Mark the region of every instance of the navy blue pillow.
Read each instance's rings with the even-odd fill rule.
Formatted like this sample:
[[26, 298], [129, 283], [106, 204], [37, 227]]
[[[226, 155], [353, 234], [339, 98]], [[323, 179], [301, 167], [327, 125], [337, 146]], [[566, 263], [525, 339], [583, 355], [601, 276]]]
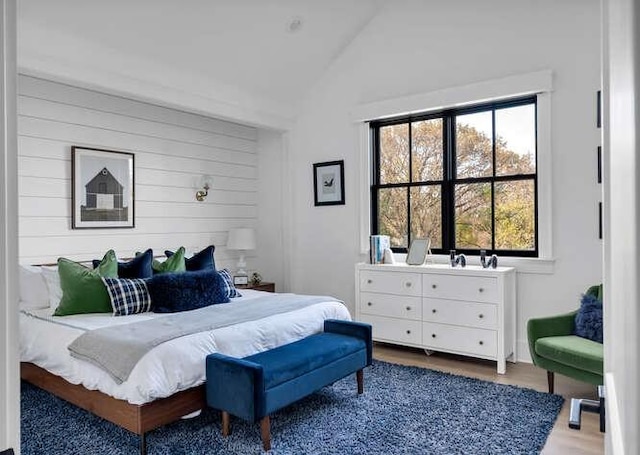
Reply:
[[159, 313], [169, 313], [185, 311], [206, 307], [210, 305], [229, 302], [226, 292], [225, 280], [214, 270], [204, 270], [191, 272], [157, 274], [147, 280], [147, 286], [151, 299], [151, 311]]
[[[187, 271], [210, 270], [216, 270], [214, 256], [215, 246], [211, 245], [199, 252], [194, 254], [191, 258], [185, 258], [185, 262]], [[171, 257], [175, 253], [166, 249], [165, 254], [167, 257]]]
[[[126, 278], [131, 279], [140, 278], [142, 279], [151, 277], [153, 274], [152, 266], [153, 257], [153, 253], [152, 249], [148, 249], [143, 253], [139, 254], [134, 258], [127, 262], [118, 262], [118, 278]], [[93, 266], [95, 268], [100, 264], [101, 260], [92, 260]]]
[[581, 306], [575, 318], [575, 334], [580, 337], [586, 338], [599, 343], [603, 343], [603, 312], [602, 301], [595, 296], [590, 294], [583, 294], [581, 301]]

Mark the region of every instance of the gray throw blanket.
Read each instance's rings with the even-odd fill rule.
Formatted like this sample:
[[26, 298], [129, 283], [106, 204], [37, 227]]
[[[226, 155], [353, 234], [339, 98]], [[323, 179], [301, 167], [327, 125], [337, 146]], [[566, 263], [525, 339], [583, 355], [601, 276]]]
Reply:
[[164, 342], [184, 336], [260, 319], [277, 314], [296, 310], [322, 302], [331, 301], [339, 301], [334, 298], [322, 296], [306, 296], [291, 294], [271, 294], [257, 299], [214, 305], [199, 309], [154, 319], [87, 331], [72, 342], [68, 348], [73, 357], [87, 361], [105, 370], [119, 384], [127, 380], [131, 372], [140, 359], [150, 350]]

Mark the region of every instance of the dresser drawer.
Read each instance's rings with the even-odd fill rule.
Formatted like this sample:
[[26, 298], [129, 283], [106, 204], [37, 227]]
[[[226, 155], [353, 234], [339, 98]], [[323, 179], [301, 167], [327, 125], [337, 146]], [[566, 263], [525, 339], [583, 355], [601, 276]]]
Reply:
[[442, 274], [425, 274], [423, 277], [423, 287], [424, 291], [423, 296], [431, 298], [438, 298], [458, 300], [497, 303], [500, 297], [496, 277], [485, 277]]
[[391, 272], [365, 271], [361, 271], [359, 275], [361, 292], [375, 292], [400, 295], [417, 296], [421, 296], [422, 290], [421, 283], [421, 275], [416, 273]]
[[364, 314], [361, 314], [360, 321], [372, 324], [372, 335], [375, 340], [386, 341], [403, 344], [420, 345], [422, 341], [422, 323], [418, 321], [389, 318]]
[[360, 312], [372, 315], [391, 317], [405, 319], [422, 320], [422, 300], [420, 297], [406, 296], [401, 296], [389, 294], [360, 292]]
[[429, 349], [451, 351], [493, 358], [497, 358], [497, 332], [492, 330], [462, 327], [423, 322], [423, 344]]
[[497, 329], [497, 305], [491, 304], [446, 300], [423, 298], [423, 320], [427, 322], [443, 323], [471, 327], [475, 327], [489, 329]]

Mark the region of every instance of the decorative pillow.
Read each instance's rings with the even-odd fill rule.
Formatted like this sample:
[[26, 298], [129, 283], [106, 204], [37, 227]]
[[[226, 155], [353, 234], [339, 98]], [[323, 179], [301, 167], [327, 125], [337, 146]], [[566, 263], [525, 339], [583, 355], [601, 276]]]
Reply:
[[151, 311], [151, 298], [146, 284], [146, 280], [142, 279], [135, 279], [103, 277], [102, 280], [108, 293], [113, 311], [113, 316], [123, 316]]
[[226, 295], [230, 298], [241, 297], [242, 295], [237, 290], [233, 282], [233, 280], [228, 270], [227, 269], [223, 269], [218, 271], [218, 272], [224, 280], [224, 284]]
[[179, 273], [168, 273], [158, 274], [147, 280], [147, 286], [151, 297], [152, 311], [159, 313], [168, 313], [192, 310], [215, 304], [230, 302], [226, 292], [224, 280], [216, 271], [210, 270]]
[[155, 274], [171, 272], [186, 272], [186, 265], [184, 255], [185, 255], [185, 251], [184, 247], [180, 247], [173, 255], [163, 262], [160, 262], [154, 259], [152, 262], [152, 267], [154, 275]]
[[599, 343], [603, 343], [603, 312], [602, 301], [592, 294], [588, 293], [582, 296], [581, 302], [581, 306], [575, 317], [575, 334], [580, 337], [586, 338]]
[[19, 304], [21, 309], [40, 309], [49, 307], [49, 294], [46, 282], [43, 276], [41, 267], [34, 266], [20, 265], [19, 270], [19, 289], [20, 293], [19, 298]]
[[[211, 245], [205, 248], [201, 251], [195, 254], [190, 258], [185, 258], [186, 271], [196, 271], [200, 270], [211, 269], [216, 270], [214, 256], [215, 246]], [[168, 258], [172, 257], [175, 253], [166, 249], [165, 254]]]
[[54, 316], [63, 316], [75, 314], [94, 313], [105, 313], [112, 312], [109, 296], [101, 279], [103, 277], [117, 277], [117, 259], [114, 251], [110, 250], [106, 254], [99, 266], [93, 270], [75, 262], [62, 258], [58, 259], [58, 272], [60, 276], [60, 282], [63, 294], [60, 302], [54, 313]]
[[62, 289], [60, 283], [60, 277], [58, 272], [57, 267], [50, 267], [42, 266], [42, 275], [46, 284], [48, 292], [49, 302], [49, 308], [55, 308], [59, 305], [62, 298]]
[[[143, 253], [137, 254], [136, 257], [127, 262], [118, 262], [118, 278], [150, 278], [153, 274], [152, 265], [153, 257], [153, 253], [152, 249], [148, 249]], [[101, 260], [93, 260], [93, 267], [95, 268], [100, 264]]]

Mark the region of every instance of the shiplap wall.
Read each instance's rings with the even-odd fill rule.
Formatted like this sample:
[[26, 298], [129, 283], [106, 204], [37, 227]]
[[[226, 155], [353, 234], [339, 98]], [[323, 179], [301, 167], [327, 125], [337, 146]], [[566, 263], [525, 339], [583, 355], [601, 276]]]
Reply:
[[[225, 250], [227, 231], [233, 227], [257, 227], [257, 129], [250, 127], [27, 76], [21, 75], [18, 82], [19, 226], [20, 263], [49, 263], [61, 256], [76, 260], [85, 260], [100, 257], [109, 248], [115, 249], [119, 257], [128, 257], [145, 248], [153, 248], [156, 256], [182, 245], [191, 253], [211, 244], [216, 245], [216, 262], [223, 266], [234, 266], [237, 252]], [[135, 153], [135, 229], [71, 230], [71, 148], [72, 144]], [[195, 201], [195, 184], [204, 173], [214, 178], [206, 202]], [[247, 257], [249, 269], [257, 258], [255, 253]]]

